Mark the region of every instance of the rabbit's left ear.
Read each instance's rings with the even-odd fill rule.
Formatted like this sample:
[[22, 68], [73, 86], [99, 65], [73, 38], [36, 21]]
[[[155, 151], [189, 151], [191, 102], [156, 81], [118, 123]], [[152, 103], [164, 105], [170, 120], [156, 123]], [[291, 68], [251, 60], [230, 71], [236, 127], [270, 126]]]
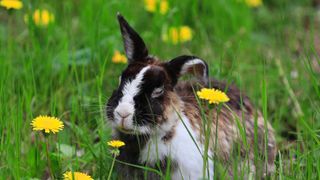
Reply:
[[138, 62], [143, 62], [147, 60], [148, 54], [148, 50], [144, 42], [137, 32], [132, 28], [124, 18], [123, 16], [118, 13], [117, 16], [119, 23], [124, 44], [126, 55], [128, 59], [129, 63]]
[[172, 80], [172, 86], [175, 86], [178, 81], [179, 77], [187, 73], [189, 73], [193, 74], [200, 80], [207, 85], [208, 85], [208, 67], [207, 63], [203, 60], [195, 56], [189, 56], [183, 55], [185, 56], [180, 56], [173, 59], [165, 64], [165, 66]]

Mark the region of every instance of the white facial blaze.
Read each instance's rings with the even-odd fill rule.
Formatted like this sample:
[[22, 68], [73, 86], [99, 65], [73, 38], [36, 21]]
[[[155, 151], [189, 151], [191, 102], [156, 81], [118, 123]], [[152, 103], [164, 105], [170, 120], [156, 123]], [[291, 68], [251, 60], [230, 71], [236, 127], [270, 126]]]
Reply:
[[128, 82], [126, 82], [122, 91], [123, 95], [122, 100], [121, 98], [120, 102], [124, 101], [128, 101], [127, 102], [131, 100], [133, 101], [133, 97], [138, 94], [138, 93], [140, 90], [140, 85], [141, 85], [143, 81], [142, 80], [146, 71], [151, 67], [149, 66], [147, 66], [141, 69], [141, 70], [132, 81]]
[[120, 100], [118, 106], [115, 108], [114, 113], [115, 121], [117, 126], [123, 126], [123, 128], [130, 129], [134, 130], [133, 123], [134, 108], [135, 104], [133, 98], [139, 93], [141, 84], [143, 83], [143, 78], [145, 74], [145, 73], [150, 67], [151, 66], [147, 66], [143, 68], [140, 71], [132, 81], [126, 82], [123, 88], [122, 92], [123, 96]]

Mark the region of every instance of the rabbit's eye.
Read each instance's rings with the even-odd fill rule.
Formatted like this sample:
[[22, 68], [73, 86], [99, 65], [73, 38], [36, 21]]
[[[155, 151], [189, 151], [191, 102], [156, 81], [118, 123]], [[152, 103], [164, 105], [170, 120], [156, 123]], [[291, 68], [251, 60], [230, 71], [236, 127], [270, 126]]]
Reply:
[[164, 87], [162, 86], [163, 87], [155, 88], [151, 95], [152, 98], [156, 98], [160, 96], [164, 93]]

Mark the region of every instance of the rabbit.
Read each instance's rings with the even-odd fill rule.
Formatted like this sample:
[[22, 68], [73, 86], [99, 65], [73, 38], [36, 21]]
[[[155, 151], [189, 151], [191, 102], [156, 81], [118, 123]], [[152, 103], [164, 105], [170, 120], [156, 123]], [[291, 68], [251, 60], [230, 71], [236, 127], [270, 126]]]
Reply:
[[[161, 62], [155, 57], [150, 55], [144, 42], [138, 34], [118, 12], [117, 16], [119, 22], [125, 50], [128, 61], [128, 65], [119, 78], [119, 86], [113, 92], [106, 105], [106, 115], [112, 129], [112, 137], [123, 141], [127, 144], [120, 148], [117, 166], [119, 179], [161, 179], [160, 171], [163, 175], [169, 170], [171, 179], [186, 179], [195, 180], [204, 178], [203, 172], [205, 141], [201, 111], [195, 91], [205, 87], [225, 91], [230, 100], [226, 104], [229, 108], [222, 106], [219, 112], [213, 108], [212, 121], [208, 152], [209, 159], [207, 163], [205, 178], [214, 179], [214, 167], [213, 157], [229, 167], [238, 146], [241, 162], [238, 167], [247, 165], [251, 173], [262, 171], [264, 175], [272, 173], [275, 169], [274, 162], [276, 154], [276, 145], [274, 131], [270, 124], [266, 121], [258, 110], [254, 108], [248, 97], [243, 94], [237, 87], [209, 78], [209, 67], [205, 61], [195, 56], [183, 55], [166, 62]], [[260, 167], [254, 161], [254, 142], [257, 142], [258, 157], [265, 157]], [[243, 142], [236, 117], [244, 129], [247, 146]], [[186, 81], [178, 80], [184, 74], [190, 74], [195, 76], [194, 80]], [[159, 173], [142, 169], [131, 164], [155, 168]], [[232, 179], [234, 175], [234, 169], [227, 168], [227, 175]], [[202, 107], [208, 113], [210, 109]], [[217, 136], [217, 146], [215, 150], [216, 140]]]

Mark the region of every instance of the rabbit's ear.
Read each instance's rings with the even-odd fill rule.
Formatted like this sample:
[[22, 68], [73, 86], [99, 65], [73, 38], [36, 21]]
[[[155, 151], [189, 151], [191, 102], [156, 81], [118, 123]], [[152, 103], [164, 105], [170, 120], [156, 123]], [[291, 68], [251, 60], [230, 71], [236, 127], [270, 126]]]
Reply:
[[124, 43], [125, 52], [129, 62], [130, 63], [137, 61], [146, 61], [146, 60], [148, 56], [148, 51], [144, 42], [140, 36], [138, 34], [128, 23], [121, 14], [118, 13], [117, 16], [119, 23]]
[[175, 86], [180, 76], [185, 75], [183, 74], [189, 73], [193, 74], [198, 78], [204, 83], [207, 85], [208, 83], [208, 66], [206, 62], [198, 57], [192, 56], [183, 55], [175, 58], [165, 64], [165, 66], [172, 80], [172, 85]]

